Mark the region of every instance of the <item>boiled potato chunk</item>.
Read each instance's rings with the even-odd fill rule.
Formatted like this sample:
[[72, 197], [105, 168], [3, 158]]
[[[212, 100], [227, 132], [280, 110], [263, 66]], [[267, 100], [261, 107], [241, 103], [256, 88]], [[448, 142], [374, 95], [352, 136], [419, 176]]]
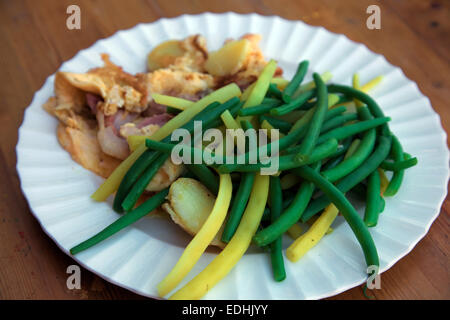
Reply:
[[177, 40], [172, 40], [161, 43], [157, 46], [149, 53], [147, 62], [148, 68], [151, 71], [158, 69], [167, 67], [172, 64], [173, 64], [176, 58], [182, 56], [185, 52], [181, 45], [181, 42]]
[[209, 73], [216, 76], [222, 76], [231, 75], [237, 73], [242, 67], [244, 63], [248, 53], [250, 49], [250, 42], [246, 39], [227, 42], [222, 48], [217, 51], [210, 53], [207, 60], [205, 64], [205, 68], [207, 71]]
[[[168, 203], [163, 204], [162, 208], [169, 213], [173, 221], [183, 228], [187, 232], [192, 235], [195, 235], [200, 229], [213, 209], [216, 198], [204, 185], [195, 179], [187, 178], [178, 178], [170, 187], [168, 197]], [[222, 248], [226, 245], [220, 240], [223, 231], [224, 225], [223, 225], [211, 243], [211, 245], [217, 246]]]

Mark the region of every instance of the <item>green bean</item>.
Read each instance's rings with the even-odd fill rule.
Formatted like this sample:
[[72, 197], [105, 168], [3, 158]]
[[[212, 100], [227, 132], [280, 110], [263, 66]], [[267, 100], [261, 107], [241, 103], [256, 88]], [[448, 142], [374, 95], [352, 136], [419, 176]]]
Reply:
[[[347, 138], [342, 141], [341, 145], [339, 145], [336, 151], [330, 157], [330, 159], [337, 157], [339, 157], [343, 154], [345, 159], [345, 154], [348, 150], [350, 147], [352, 143], [352, 139], [351, 138]], [[324, 165], [324, 170], [326, 170], [325, 168], [328, 168], [328, 164], [327, 166]]]
[[[407, 169], [417, 165], [418, 161], [418, 160], [415, 156], [414, 158], [410, 158], [406, 160], [401, 161], [393, 162], [383, 161], [380, 166], [382, 169], [390, 171], [397, 171]], [[406, 159], [407, 155], [405, 152], [404, 157]], [[410, 155], [407, 156], [411, 157]]]
[[270, 110], [270, 114], [273, 115], [279, 116], [284, 115], [294, 110], [299, 109], [309, 100], [315, 96], [315, 90], [311, 90], [305, 92], [301, 94], [296, 98], [292, 100], [288, 103], [277, 107]]
[[[284, 191], [283, 204], [283, 210], [288, 208], [292, 203], [296, 195], [289, 192]], [[268, 221], [270, 220], [271, 212], [270, 208], [266, 207], [263, 213], [262, 221]]]
[[[335, 139], [330, 139], [321, 144], [316, 146], [307, 159], [302, 155], [298, 153], [296, 155], [296, 163], [302, 165], [306, 165], [314, 163], [318, 161], [321, 161], [329, 157], [335, 153], [338, 147], [338, 141]], [[280, 164], [280, 170], [285, 170], [290, 169], [295, 167], [282, 167]], [[298, 166], [300, 165], [296, 165], [296, 167]]]
[[[402, 183], [403, 178], [404, 174], [404, 170], [397, 170], [399, 171], [394, 171], [391, 179], [384, 193], [384, 196], [394, 196], [398, 191]], [[395, 162], [404, 161], [402, 160], [407, 160], [410, 158], [405, 158], [404, 152], [400, 142], [396, 136], [392, 134], [392, 153]]]
[[336, 103], [337, 105], [345, 103], [353, 102], [353, 99], [348, 97], [344, 95], [342, 95], [339, 97], [339, 101]]
[[244, 108], [240, 109], [238, 113], [239, 116], [246, 116], [259, 115], [267, 113], [272, 109], [280, 105], [282, 103], [278, 100], [276, 100], [276, 101], [264, 103], [256, 106]]
[[272, 83], [269, 86], [268, 91], [269, 92], [267, 92], [269, 96], [272, 96], [280, 100], [282, 99], [282, 93], [278, 88], [276, 84]]
[[[369, 129], [364, 135], [357, 149], [354, 154], [346, 159], [335, 167], [330, 169], [324, 170], [321, 174], [332, 183], [347, 175], [361, 165], [367, 158], [373, 150], [375, 144], [376, 138], [376, 133], [375, 129]], [[358, 112], [362, 120], [368, 120], [372, 119], [370, 112], [366, 107], [359, 107]]]
[[135, 182], [136, 182], [148, 166], [148, 163], [152, 162], [161, 155], [159, 152], [155, 152], [152, 150], [146, 150], [133, 164], [127, 172], [121, 182], [114, 198], [113, 207], [114, 211], [119, 213], [123, 212], [122, 203], [125, 198]]
[[344, 154], [341, 154], [329, 160], [324, 164], [323, 169], [324, 170], [328, 170], [335, 167], [340, 163], [342, 162], [345, 156]]
[[367, 192], [367, 188], [365, 184], [361, 182], [352, 188], [349, 192], [357, 196], [360, 201], [364, 201], [366, 200]]
[[[286, 272], [285, 272], [283, 256], [282, 251], [282, 235], [281, 235], [273, 241], [270, 245], [270, 254], [273, 273], [274, 279], [277, 281], [283, 281], [286, 277]], [[283, 209], [283, 199], [281, 185], [279, 177], [271, 176], [270, 179], [270, 187], [269, 192], [271, 204], [271, 222], [273, 223], [280, 216]]]
[[379, 174], [377, 170], [375, 170], [369, 175], [368, 180], [367, 189], [366, 204], [364, 218], [364, 222], [367, 227], [373, 227], [377, 225], [378, 217], [380, 210], [380, 198], [381, 200], [380, 191], [380, 178]]
[[[381, 136], [380, 135], [378, 144], [373, 152], [358, 168], [338, 182], [336, 186], [340, 191], [344, 193], [348, 191], [365, 179], [374, 171], [378, 168], [379, 164], [388, 156], [391, 146], [391, 137]], [[324, 195], [323, 195], [311, 201], [301, 218], [302, 222], [306, 222], [310, 218], [323, 209], [330, 203], [329, 199]]]
[[271, 212], [269, 208], [267, 206], [264, 210], [263, 215], [261, 219], [261, 221], [269, 221], [270, 219]]
[[308, 158], [314, 147], [315, 146], [320, 133], [321, 127], [325, 117], [328, 107], [328, 97], [327, 88], [319, 74], [315, 73], [314, 72], [313, 77], [317, 90], [317, 106], [313, 116], [309, 125], [305, 136], [303, 140], [300, 145], [299, 156], [306, 158]]
[[288, 84], [283, 91], [283, 93], [282, 97], [284, 102], [288, 103], [291, 101], [291, 97], [295, 92], [300, 85], [304, 78], [307, 72], [309, 64], [309, 61], [305, 60], [299, 64], [295, 74], [294, 76]]
[[[325, 131], [326, 130], [335, 125], [336, 125], [336, 119], [340, 122], [341, 122], [343, 117], [345, 119], [354, 118], [354, 114], [350, 114], [346, 115], [332, 117], [336, 114], [336, 115], [343, 109], [336, 110], [338, 109], [331, 109], [333, 110], [328, 110], [325, 116], [324, 123], [322, 127]], [[289, 153], [294, 153], [300, 152], [301, 148], [301, 145], [296, 145], [298, 146], [291, 147], [285, 150]], [[352, 115], [352, 117], [348, 117], [348, 115]], [[304, 137], [302, 135], [300, 138]], [[321, 132], [322, 134], [322, 130], [321, 128]], [[338, 112], [334, 111], [337, 110]]]
[[343, 125], [348, 122], [353, 121], [357, 119], [357, 114], [355, 113], [349, 113], [339, 116], [335, 117], [325, 122], [324, 123], [321, 129], [321, 134], [325, 133], [330, 130], [334, 129]]
[[[370, 111], [373, 116], [377, 118], [384, 118], [384, 113], [378, 105], [375, 100], [365, 93], [361, 91], [348, 86], [342, 85], [332, 84], [327, 86], [330, 93], [341, 93], [349, 97], [351, 97], [361, 101], [362, 103], [366, 104]], [[383, 124], [381, 127], [381, 131], [382, 135], [387, 136], [391, 133], [387, 124]]]
[[[250, 133], [250, 134], [246, 136], [246, 145], [245, 152], [249, 152], [253, 150], [249, 149], [253, 146], [257, 146], [257, 139], [256, 132], [253, 133], [255, 134]], [[249, 120], [241, 120], [240, 123], [241, 123], [241, 127], [246, 131], [250, 129], [254, 129], [253, 125], [252, 124]]]
[[335, 138], [339, 140], [350, 137], [358, 133], [363, 132], [376, 127], [384, 124], [391, 120], [388, 116], [383, 118], [377, 118], [369, 120], [359, 122], [338, 128], [332, 130], [322, 135], [318, 138], [317, 143], [321, 143], [331, 138]]
[[[255, 244], [259, 246], [264, 246], [273, 242], [299, 220], [308, 204], [312, 196], [314, 189], [314, 184], [308, 181], [301, 182], [301, 184], [294, 199], [287, 209], [273, 222], [269, 226], [258, 232], [257, 232], [253, 238]], [[320, 171], [320, 163], [316, 163], [313, 170]]]
[[324, 121], [326, 121], [338, 116], [345, 112], [348, 109], [344, 106], [340, 106], [338, 107], [334, 107], [331, 109], [327, 110], [325, 116]]
[[165, 189], [159, 192], [131, 211], [121, 216], [115, 221], [98, 233], [90, 238], [70, 249], [70, 253], [74, 255], [91, 247], [106, 239], [128, 226], [132, 224], [152, 211], [158, 207], [164, 202], [166, 197], [168, 194], [169, 188], [165, 188]]
[[160, 168], [169, 157], [169, 154], [160, 154], [159, 152], [159, 156], [152, 162], [152, 165], [148, 166], [143, 173], [135, 183], [132, 187], [130, 191], [125, 198], [122, 203], [122, 208], [126, 211], [130, 211], [135, 205], [137, 201], [142, 194], [149, 183], [156, 174]]
[[175, 115], [181, 112], [182, 110], [174, 108], [175, 107], [166, 106], [166, 112], [170, 114], [174, 114]]
[[292, 126], [292, 124], [286, 121], [264, 115], [260, 117], [260, 120], [261, 122], [265, 120], [269, 122], [272, 126], [278, 129], [283, 133], [287, 133], [290, 129]]
[[186, 167], [189, 171], [193, 173], [208, 190], [210, 190], [213, 194], [217, 195], [218, 194], [219, 186], [219, 180], [217, 176], [204, 164], [187, 164]]
[[[218, 109], [222, 111], [223, 114], [223, 111], [228, 110], [233, 117], [236, 117], [239, 111], [245, 103], [245, 101], [241, 101], [231, 106], [227, 109], [220, 107], [220, 109]], [[203, 131], [204, 131], [209, 128], [215, 128], [220, 127], [223, 123], [222, 119], [219, 116], [209, 124], [207, 128], [205, 129], [204, 125], [202, 124]]]
[[265, 97], [262, 102], [261, 104], [267, 104], [282, 103], [279, 99], [275, 98], [271, 98]]
[[[324, 159], [328, 157], [336, 151], [338, 144], [337, 139], [330, 139], [322, 144], [317, 146], [306, 160], [304, 157], [299, 157], [298, 154], [290, 154], [278, 157], [278, 166], [277, 170], [282, 171], [287, 170], [301, 166], [310, 164]], [[234, 164], [227, 163], [222, 165], [217, 168], [218, 172], [222, 174], [234, 172], [255, 172], [259, 171], [263, 168], [267, 168], [272, 166], [272, 160], [268, 158], [269, 162], [267, 163], [263, 163], [259, 162], [254, 164], [247, 164], [232, 163]]]
[[302, 105], [301, 110], [305, 110], [306, 111], [311, 109], [316, 106], [317, 101], [314, 99], [315, 100], [308, 101]]
[[244, 211], [248, 201], [254, 181], [255, 175], [254, 173], [244, 173], [241, 177], [241, 181], [238, 189], [234, 197], [229, 215], [221, 238], [223, 242], [228, 243], [231, 239], [235, 232], [239, 224]]
[[363, 250], [367, 266], [379, 266], [379, 260], [377, 250], [373, 240], [366, 226], [355, 209], [346, 198], [344, 194], [335, 186], [330, 182], [324, 178], [317, 172], [307, 166], [303, 166], [295, 169], [292, 171], [301, 177], [311, 182], [323, 192], [338, 209], [341, 214], [342, 214], [354, 233]]

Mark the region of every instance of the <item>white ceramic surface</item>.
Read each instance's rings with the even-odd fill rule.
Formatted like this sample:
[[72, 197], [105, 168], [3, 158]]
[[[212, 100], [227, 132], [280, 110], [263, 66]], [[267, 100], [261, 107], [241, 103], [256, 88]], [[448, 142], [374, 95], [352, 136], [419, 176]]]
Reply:
[[[206, 13], [199, 15], [185, 15], [171, 19], [161, 19], [151, 24], [140, 24], [131, 29], [118, 32], [109, 38], [97, 41], [93, 46], [80, 52], [60, 67], [62, 71], [82, 72], [101, 65], [100, 53], [107, 52], [113, 61], [132, 73], [145, 71], [146, 54], [156, 45], [167, 39], [181, 39], [191, 34], [200, 33], [207, 37], [209, 49], [217, 49], [226, 38], [237, 37], [249, 32], [263, 34], [261, 48], [266, 56], [278, 60], [287, 78], [292, 76], [298, 62], [303, 59], [310, 60], [310, 69], [318, 72], [331, 71], [335, 82], [350, 84], [352, 74], [359, 71], [362, 84], [380, 74], [384, 75], [384, 82], [371, 93], [388, 116], [392, 117], [391, 128], [401, 141], [406, 151], [418, 157], [419, 165], [407, 171], [401, 190], [395, 197], [386, 199], [386, 208], [380, 217], [378, 227], [370, 229], [378, 249], [382, 271], [386, 270], [409, 252], [426, 233], [439, 212], [447, 191], [449, 157], [445, 133], [427, 98], [421, 94], [416, 84], [407, 78], [400, 69], [388, 63], [385, 58], [350, 40], [344, 36], [332, 33], [321, 27], [313, 27], [299, 21], [289, 21], [276, 17], [265, 17], [254, 14], [247, 15]], [[104, 203], [92, 202], [89, 196], [103, 180], [72, 161], [69, 154], [59, 146], [56, 136], [57, 120], [46, 113], [41, 106], [53, 93], [54, 76], [50, 76], [36, 94], [26, 111], [17, 146], [18, 169], [22, 188], [32, 211], [44, 230], [65, 253], [73, 246], [94, 234], [116, 219], [118, 215], [111, 209], [111, 201]], [[347, 224], [339, 217], [333, 225], [335, 231], [326, 237], [297, 263], [286, 261], [287, 281], [278, 283], [273, 280], [267, 254], [251, 248], [229, 275], [206, 295], [204, 299], [315, 299], [334, 295], [362, 283], [365, 279], [365, 262], [361, 249]], [[174, 264], [190, 238], [170, 221], [162, 218], [147, 217], [102, 243], [74, 257], [77, 262], [105, 279], [140, 294], [151, 297], [157, 296], [156, 285]], [[187, 282], [213, 259], [216, 253], [208, 251], [201, 259], [182, 284]], [[283, 246], [288, 247], [290, 240], [286, 238]]]

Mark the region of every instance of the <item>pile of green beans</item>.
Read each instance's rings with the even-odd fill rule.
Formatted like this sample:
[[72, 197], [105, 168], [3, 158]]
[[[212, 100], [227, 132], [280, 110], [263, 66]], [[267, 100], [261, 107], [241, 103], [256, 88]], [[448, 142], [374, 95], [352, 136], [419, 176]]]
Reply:
[[[222, 156], [220, 164], [186, 164], [188, 176], [200, 180], [214, 195], [219, 193], [219, 174], [232, 174], [234, 188], [228, 215], [225, 221], [221, 239], [224, 243], [230, 242], [239, 226], [249, 200], [257, 173], [264, 168], [270, 167], [276, 160], [278, 164], [278, 173], [270, 177], [269, 188], [269, 200], [252, 242], [269, 252], [274, 279], [279, 282], [286, 278], [282, 249], [282, 237], [294, 224], [307, 222], [331, 204], [337, 208], [351, 228], [362, 249], [368, 266], [379, 265], [377, 250], [368, 229], [377, 225], [380, 213], [385, 209], [385, 196], [394, 196], [400, 189], [406, 170], [417, 164], [419, 160], [404, 151], [399, 139], [390, 131], [388, 123], [391, 119], [385, 116], [377, 102], [366, 93], [346, 85], [334, 84], [326, 85], [318, 73], [312, 73], [313, 83], [300, 87], [308, 69], [309, 61], [301, 61], [294, 76], [283, 90], [271, 82], [264, 97], [259, 105], [243, 108], [244, 102], [235, 97], [222, 104], [216, 102], [212, 103], [182, 127], [192, 134], [194, 129], [194, 121], [201, 121], [203, 130], [222, 126], [220, 115], [227, 110], [235, 117], [255, 116], [239, 122], [244, 131], [259, 127], [264, 120], [282, 133], [277, 141], [270, 140], [255, 150], [244, 149], [240, 155]], [[169, 189], [164, 189], [139, 206], [134, 208], [149, 183], [169, 156], [176, 144], [167, 137], [160, 141], [145, 140], [147, 149], [134, 163], [124, 177], [115, 196], [113, 207], [119, 213], [126, 212], [118, 220], [93, 237], [71, 249], [72, 255], [80, 252], [107, 238], [161, 205]], [[347, 198], [345, 193], [355, 193], [359, 199], [367, 202], [362, 219]], [[187, 146], [181, 152], [204, 159], [205, 149]], [[392, 172], [392, 176], [385, 190], [381, 188], [380, 169]], [[252, 152], [257, 152], [256, 163], [248, 163]], [[282, 177], [288, 174], [287, 184], [281, 187]], [[271, 148], [278, 144], [277, 154], [271, 154]], [[350, 108], [349, 104], [356, 100], [362, 103]], [[260, 158], [261, 151], [266, 151], [267, 159]], [[246, 141], [258, 138], [246, 134]]]

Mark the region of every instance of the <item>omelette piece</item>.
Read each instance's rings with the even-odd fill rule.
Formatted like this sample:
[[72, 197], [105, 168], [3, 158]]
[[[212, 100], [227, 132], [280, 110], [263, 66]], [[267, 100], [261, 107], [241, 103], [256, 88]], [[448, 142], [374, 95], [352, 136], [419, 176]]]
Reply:
[[104, 100], [100, 103], [99, 107], [105, 115], [114, 115], [121, 107], [130, 112], [142, 112], [147, 108], [149, 101], [149, 96], [148, 87], [146, 83], [146, 77], [143, 73], [135, 76], [123, 71], [123, 69], [111, 62], [107, 54], [101, 54], [104, 66], [92, 69], [85, 73], [61, 72], [61, 75], [74, 87], [86, 92], [94, 93], [101, 96]]

